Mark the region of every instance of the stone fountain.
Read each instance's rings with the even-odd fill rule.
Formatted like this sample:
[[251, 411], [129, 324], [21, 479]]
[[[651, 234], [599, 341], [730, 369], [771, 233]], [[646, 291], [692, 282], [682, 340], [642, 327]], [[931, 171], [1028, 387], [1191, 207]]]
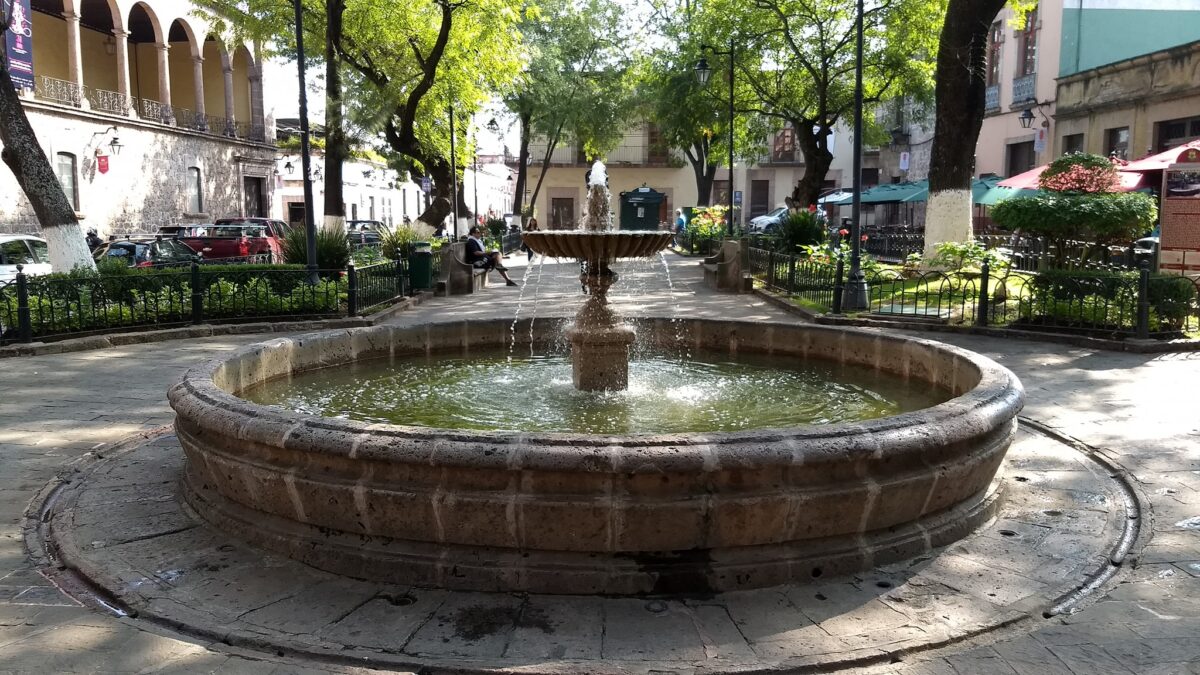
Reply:
[[670, 243], [671, 233], [658, 231], [616, 231], [613, 227], [606, 168], [597, 160], [588, 175], [588, 193], [586, 209], [578, 230], [555, 230], [528, 232], [523, 235], [524, 242], [537, 253], [558, 258], [574, 258], [582, 261], [580, 281], [588, 289], [589, 297], [576, 315], [574, 324], [567, 329], [566, 335], [572, 347], [572, 371], [575, 388], [588, 391], [621, 390], [627, 388], [629, 349], [635, 338], [635, 331], [612, 310], [607, 299], [608, 290], [619, 278], [609, 265], [615, 259], [650, 257], [663, 250]]

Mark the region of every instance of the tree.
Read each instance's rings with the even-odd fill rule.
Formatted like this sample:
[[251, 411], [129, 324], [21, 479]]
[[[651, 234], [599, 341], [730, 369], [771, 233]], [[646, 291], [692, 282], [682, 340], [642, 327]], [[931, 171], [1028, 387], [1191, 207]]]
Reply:
[[324, 53], [325, 63], [326, 128], [324, 210], [324, 228], [341, 233], [345, 228], [345, 206], [343, 190], [344, 164], [350, 152], [343, 116], [342, 64], [337, 49], [343, 30], [343, 19], [346, 8], [346, 0], [326, 0]]
[[[0, 157], [13, 173], [24, 194], [32, 206], [48, 246], [53, 269], [62, 272], [78, 268], [95, 269], [95, 264], [87, 245], [82, 227], [30, 124], [11, 78], [6, 57], [0, 53], [0, 140], [3, 144]], [[13, 22], [13, 5], [6, 2], [0, 15], [0, 45], [6, 44], [5, 37]]]
[[[714, 44], [723, 45], [732, 41], [737, 48], [736, 78], [747, 85], [750, 95], [738, 98], [738, 112], [775, 120], [778, 126], [791, 125], [805, 163], [805, 173], [792, 196], [801, 205], [816, 202], [833, 158], [829, 141], [838, 122], [852, 115], [854, 108], [854, 85], [855, 5], [844, 0], [757, 0], [752, 4], [737, 0], [716, 0], [702, 5], [698, 13], [699, 36]], [[864, 98], [868, 106], [898, 95], [924, 96], [932, 89], [933, 57], [945, 0], [881, 0], [869, 3], [864, 14]]]
[[[939, 40], [936, 73], [935, 133], [931, 156], [925, 235], [925, 258], [934, 258], [936, 245], [941, 242], [966, 241], [972, 237], [971, 217], [974, 158], [985, 110], [987, 47], [990, 27], [1008, 0], [949, 0]], [[1026, 0], [1011, 0], [1018, 19], [1033, 3]]]
[[535, 8], [528, 6], [519, 27], [530, 58], [516, 85], [505, 98], [505, 103], [518, 119], [521, 134], [514, 212], [524, 212], [524, 195], [528, 182], [531, 140], [536, 136], [546, 143], [539, 161], [541, 170], [529, 202], [535, 202], [555, 149], [562, 144], [574, 142], [590, 157], [599, 157], [618, 143], [629, 120], [632, 78], [627, 43], [620, 30], [621, 7], [611, 0], [587, 0], [581, 4], [565, 0], [544, 0]]

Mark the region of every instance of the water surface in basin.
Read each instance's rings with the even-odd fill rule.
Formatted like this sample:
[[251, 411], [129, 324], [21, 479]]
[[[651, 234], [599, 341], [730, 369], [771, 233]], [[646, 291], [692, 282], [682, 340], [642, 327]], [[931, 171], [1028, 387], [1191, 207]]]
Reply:
[[311, 371], [262, 383], [240, 394], [247, 399], [304, 413], [369, 422], [458, 429], [607, 434], [648, 434], [694, 432], [715, 432], [866, 420], [921, 409], [950, 399], [949, 393], [918, 380], [909, 380], [861, 366], [846, 366], [823, 360], [754, 355], [694, 354], [688, 359], [650, 355], [634, 356], [629, 365], [629, 389], [617, 392], [583, 392], [573, 388], [571, 362], [565, 354], [508, 359], [507, 351], [359, 361], [349, 365]]

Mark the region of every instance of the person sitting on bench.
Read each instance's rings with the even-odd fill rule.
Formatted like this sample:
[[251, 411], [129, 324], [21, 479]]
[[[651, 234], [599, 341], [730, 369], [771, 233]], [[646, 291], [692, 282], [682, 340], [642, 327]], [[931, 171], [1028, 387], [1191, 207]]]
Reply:
[[498, 271], [508, 286], [518, 286], [507, 276], [507, 268], [501, 263], [501, 253], [494, 251], [488, 253], [481, 239], [481, 228], [474, 225], [470, 230], [465, 249], [466, 261], [475, 267], [486, 270], [494, 270]]

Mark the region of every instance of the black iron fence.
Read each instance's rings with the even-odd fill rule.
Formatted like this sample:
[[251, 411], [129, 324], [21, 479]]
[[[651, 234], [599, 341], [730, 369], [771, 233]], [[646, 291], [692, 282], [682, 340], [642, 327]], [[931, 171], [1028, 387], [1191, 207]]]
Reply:
[[[1053, 268], [1080, 269], [1137, 269], [1143, 260], [1151, 258], [1149, 253], [1139, 251], [1131, 246], [1114, 246], [1083, 241], [1067, 241], [1060, 248], [1042, 238], [1013, 235], [978, 235], [973, 238], [985, 248], [1003, 250], [1010, 258], [1015, 269], [1032, 272]], [[903, 262], [910, 254], [923, 252], [925, 235], [910, 233], [868, 233], [862, 246], [863, 250], [877, 259], [887, 262]]]
[[199, 265], [104, 275], [71, 275], [29, 276], [20, 271], [14, 280], [0, 283], [0, 344], [146, 328], [163, 328], [209, 322], [328, 318], [359, 315], [393, 302], [411, 291], [407, 261], [389, 261], [358, 268], [319, 270], [314, 283], [302, 266], [219, 266]]
[[[879, 317], [968, 325], [997, 326], [1120, 338], [1134, 337], [1166, 339], [1200, 334], [1200, 280], [1178, 276], [1152, 274], [1146, 265], [1137, 270], [1069, 269], [1029, 273], [1009, 267], [995, 274], [986, 264], [978, 272], [907, 272], [890, 269], [872, 269], [865, 272], [865, 313]], [[847, 276], [837, 257], [815, 260], [753, 248], [749, 254], [751, 273], [761, 286], [811, 304], [811, 308], [840, 314]]]
[[411, 290], [407, 260], [401, 259], [357, 267], [352, 264], [348, 269], [348, 314], [352, 316], [367, 313], [376, 308], [391, 304]]

